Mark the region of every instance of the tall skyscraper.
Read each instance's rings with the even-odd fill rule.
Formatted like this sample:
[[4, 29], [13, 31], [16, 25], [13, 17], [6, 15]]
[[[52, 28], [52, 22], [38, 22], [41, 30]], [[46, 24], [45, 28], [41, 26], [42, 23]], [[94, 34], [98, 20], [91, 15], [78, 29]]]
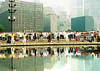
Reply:
[[95, 30], [99, 30], [100, 32], [100, 19], [99, 21], [100, 17], [100, 12], [99, 8], [100, 10], [100, 5], [99, 0], [67, 0], [70, 1], [70, 5], [71, 13], [70, 13], [72, 18], [76, 17], [85, 16], [93, 16], [95, 27], [94, 25], [95, 29]]
[[71, 21], [71, 27], [72, 31], [83, 32], [94, 31], [95, 30], [94, 27], [94, 20], [92, 16], [82, 16], [80, 17], [72, 18]]
[[[13, 32], [42, 32], [43, 30], [43, 4], [39, 3], [27, 2], [21, 1], [17, 1], [16, 4], [16, 10], [17, 10], [15, 14], [14, 15], [16, 18], [16, 20], [13, 24]], [[9, 16], [8, 9], [8, 2], [4, 2], [3, 1], [2, 6], [0, 10], [3, 10], [1, 11], [2, 13], [0, 14], [4, 14], [4, 12], [7, 13], [7, 16], [5, 17]], [[7, 20], [8, 22], [8, 20], [6, 17], [5, 20]], [[11, 23], [9, 22], [5, 24]], [[4, 19], [0, 18], [3, 20], [4, 20]]]
[[60, 12], [58, 19], [58, 31], [63, 32], [61, 31], [66, 31], [71, 30], [71, 20], [70, 16], [68, 16], [66, 12]]
[[13, 31], [17, 31], [32, 32], [42, 32], [43, 30], [43, 5], [39, 3], [25, 2], [19, 2], [17, 3], [17, 7], [18, 13], [17, 11], [15, 15], [16, 17], [16, 23], [12, 25], [17, 27], [13, 28], [15, 30]]
[[57, 30], [58, 18], [57, 16], [52, 9], [53, 8], [47, 7], [45, 7], [43, 11], [44, 11], [44, 32], [56, 32]]

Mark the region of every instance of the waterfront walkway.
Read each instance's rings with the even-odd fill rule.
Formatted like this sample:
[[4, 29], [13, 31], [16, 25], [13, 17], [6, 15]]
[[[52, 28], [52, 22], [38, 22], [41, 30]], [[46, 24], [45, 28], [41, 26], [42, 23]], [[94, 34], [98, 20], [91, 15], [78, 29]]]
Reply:
[[63, 47], [80, 47], [85, 46], [83, 47], [94, 46], [92, 47], [100, 46], [100, 42], [78, 42], [80, 41], [76, 42], [75, 41], [73, 42], [74, 41], [66, 42], [61, 42], [63, 41], [59, 42], [58, 41], [54, 42], [48, 42], [50, 43], [46, 42], [37, 42], [31, 43], [33, 42], [29, 43], [30, 42], [24, 43], [18, 43], [10, 44], [4, 43], [0, 44], [0, 47], [11, 48], [12, 47], [19, 48], [23, 47], [22, 48], [24, 47], [29, 48], [35, 48], [35, 47], [39, 48], [52, 47], [60, 47], [58, 48]]

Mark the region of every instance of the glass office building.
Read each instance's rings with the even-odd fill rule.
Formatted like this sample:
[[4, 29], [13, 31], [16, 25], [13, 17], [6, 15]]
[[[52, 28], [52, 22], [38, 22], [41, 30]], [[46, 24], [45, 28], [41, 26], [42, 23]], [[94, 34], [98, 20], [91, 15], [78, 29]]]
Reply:
[[92, 16], [82, 16], [80, 17], [72, 18], [71, 20], [72, 24], [71, 22], [71, 27], [72, 31], [83, 32], [94, 31], [94, 20]]
[[10, 32], [11, 30], [11, 26], [9, 21], [8, 20], [9, 13], [8, 12], [8, 2], [6, 1], [7, 2], [3, 2], [1, 3], [0, 12], [0, 26], [3, 27], [5, 32]]
[[[17, 1], [16, 4], [17, 5], [16, 8], [17, 11], [16, 12], [14, 15], [16, 18], [16, 20], [13, 24], [13, 32], [42, 32], [43, 30], [43, 4], [39, 3], [27, 2], [21, 1]], [[7, 13], [9, 17], [9, 15], [7, 11], [8, 11], [8, 2], [6, 2], [8, 1], [4, 2], [3, 1], [2, 6], [0, 10], [2, 15], [6, 10]], [[8, 20], [6, 17], [5, 20]], [[7, 24], [10, 22], [6, 23]]]
[[17, 26], [12, 30], [16, 31], [29, 32], [42, 32], [43, 30], [43, 5], [39, 3], [24, 2], [18, 2], [17, 5], [17, 10], [19, 10], [15, 13], [16, 19], [16, 23], [12, 25], [15, 26]]
[[56, 32], [57, 30], [58, 18], [54, 11], [53, 12], [52, 8], [48, 7], [44, 7], [43, 11], [44, 9], [43, 14], [44, 12], [44, 32]]
[[100, 12], [99, 8], [100, 10], [100, 5], [99, 0], [71, 0], [69, 1], [70, 3], [70, 7], [71, 13], [70, 14], [72, 18], [76, 17], [85, 16], [93, 16], [94, 22], [94, 26], [95, 30], [100, 30], [100, 19], [99, 21], [100, 17]]

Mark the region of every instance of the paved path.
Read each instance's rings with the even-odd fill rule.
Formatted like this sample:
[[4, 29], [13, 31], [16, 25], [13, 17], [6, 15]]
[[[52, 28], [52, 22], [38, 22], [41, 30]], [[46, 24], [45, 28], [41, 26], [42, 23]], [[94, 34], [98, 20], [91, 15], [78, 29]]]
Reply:
[[100, 42], [65, 42], [59, 43], [55, 42], [45, 43], [40, 42], [42, 43], [27, 43], [25, 44], [21, 43], [13, 44], [9, 44], [3, 43], [5, 44], [0, 44], [0, 47], [11, 48], [12, 47], [19, 48], [23, 47], [22, 48], [24, 47], [29, 48], [35, 48], [35, 47], [39, 48], [52, 47], [80, 47], [84, 46], [85, 47], [92, 46], [96, 47], [94, 46], [100, 46]]

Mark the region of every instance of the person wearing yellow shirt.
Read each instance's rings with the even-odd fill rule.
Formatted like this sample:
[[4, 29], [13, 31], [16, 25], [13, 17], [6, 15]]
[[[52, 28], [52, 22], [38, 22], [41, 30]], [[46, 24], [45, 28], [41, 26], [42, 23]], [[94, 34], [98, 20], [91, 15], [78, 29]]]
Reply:
[[23, 37], [23, 43], [26, 43], [26, 38], [27, 36], [24, 32]]
[[[26, 42], [26, 38], [27, 36], [24, 32], [23, 37], [23, 44], [27, 43]], [[24, 57], [27, 56], [26, 52], [26, 48], [23, 48], [23, 55]]]
[[15, 35], [13, 33], [9, 36], [11, 36], [11, 43], [14, 43], [15, 40], [14, 39]]
[[3, 42], [5, 39], [5, 35], [7, 34], [3, 33], [1, 35]]

